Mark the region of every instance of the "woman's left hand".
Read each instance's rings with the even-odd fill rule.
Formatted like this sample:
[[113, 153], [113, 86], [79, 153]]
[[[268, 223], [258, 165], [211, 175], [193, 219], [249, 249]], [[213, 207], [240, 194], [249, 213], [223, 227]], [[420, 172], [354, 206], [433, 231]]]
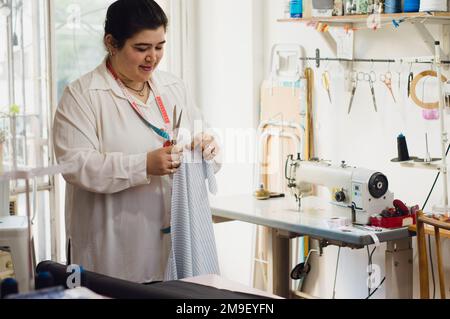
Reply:
[[197, 135], [188, 147], [190, 146], [190, 149], [193, 150], [199, 146], [202, 152], [204, 160], [210, 161], [214, 159], [218, 154], [220, 150], [219, 146], [214, 137], [210, 135], [205, 133], [202, 133]]

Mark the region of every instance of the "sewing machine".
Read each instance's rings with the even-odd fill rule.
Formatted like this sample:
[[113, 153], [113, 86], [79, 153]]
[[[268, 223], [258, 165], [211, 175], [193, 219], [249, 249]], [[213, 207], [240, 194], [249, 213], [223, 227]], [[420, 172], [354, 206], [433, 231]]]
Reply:
[[296, 160], [291, 154], [286, 161], [285, 172], [285, 176], [288, 182], [288, 186], [292, 191], [299, 204], [300, 210], [302, 198], [311, 194], [313, 190], [313, 185], [318, 185], [326, 187], [331, 191], [331, 203], [338, 206], [349, 208], [353, 223], [362, 224], [368, 224], [370, 215], [381, 213], [385, 209], [392, 206], [393, 200], [393, 194], [388, 189], [388, 180], [386, 176], [381, 173], [363, 168], [350, 167], [344, 162], [339, 166], [334, 166], [327, 162], [323, 161], [302, 161], [299, 155]]

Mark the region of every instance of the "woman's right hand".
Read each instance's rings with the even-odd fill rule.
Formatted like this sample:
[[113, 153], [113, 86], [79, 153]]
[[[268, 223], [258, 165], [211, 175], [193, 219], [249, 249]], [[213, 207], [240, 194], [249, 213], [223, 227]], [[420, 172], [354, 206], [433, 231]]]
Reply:
[[158, 149], [147, 154], [147, 175], [156, 176], [162, 176], [174, 174], [181, 164], [182, 158], [183, 148], [176, 145], [172, 146]]

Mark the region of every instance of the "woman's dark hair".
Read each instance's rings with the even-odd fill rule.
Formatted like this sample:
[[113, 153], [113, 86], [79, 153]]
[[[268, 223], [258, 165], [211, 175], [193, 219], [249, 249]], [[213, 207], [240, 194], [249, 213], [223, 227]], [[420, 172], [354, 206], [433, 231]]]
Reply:
[[155, 30], [162, 26], [167, 30], [168, 22], [168, 18], [160, 6], [153, 0], [118, 0], [109, 6], [107, 13], [105, 24], [105, 36], [111, 34], [115, 41], [115, 46], [119, 49], [123, 48], [125, 42], [136, 34], [146, 29]]

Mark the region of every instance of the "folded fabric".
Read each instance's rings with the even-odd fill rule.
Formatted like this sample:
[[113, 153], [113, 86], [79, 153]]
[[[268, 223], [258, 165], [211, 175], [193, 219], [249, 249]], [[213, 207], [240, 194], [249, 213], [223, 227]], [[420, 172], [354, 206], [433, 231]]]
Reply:
[[174, 177], [172, 192], [171, 225], [171, 248], [165, 274], [165, 280], [176, 280], [208, 274], [220, 274], [211, 212], [205, 180], [207, 180], [209, 192], [217, 194], [217, 187], [214, 172], [214, 164], [199, 160], [195, 161], [192, 157], [202, 158], [194, 153], [185, 153], [184, 160]]

